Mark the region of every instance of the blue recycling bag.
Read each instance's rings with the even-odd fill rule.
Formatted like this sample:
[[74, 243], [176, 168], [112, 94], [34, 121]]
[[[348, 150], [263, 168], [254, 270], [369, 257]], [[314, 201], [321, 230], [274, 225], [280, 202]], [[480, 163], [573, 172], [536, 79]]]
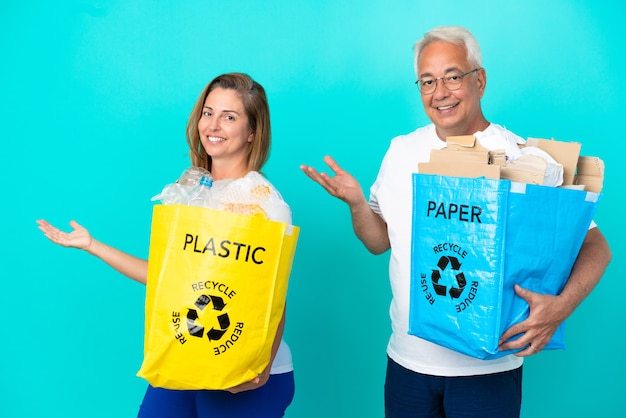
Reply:
[[[492, 359], [513, 353], [498, 351], [498, 341], [504, 331], [527, 317], [529, 312], [528, 304], [514, 293], [513, 287], [515, 283], [532, 291], [555, 295], [560, 292], [567, 280], [588, 229], [599, 200], [597, 193], [482, 178], [467, 178], [422, 174], [413, 174], [412, 252], [409, 333], [459, 352], [481, 359]], [[565, 348], [563, 323], [545, 348]]]

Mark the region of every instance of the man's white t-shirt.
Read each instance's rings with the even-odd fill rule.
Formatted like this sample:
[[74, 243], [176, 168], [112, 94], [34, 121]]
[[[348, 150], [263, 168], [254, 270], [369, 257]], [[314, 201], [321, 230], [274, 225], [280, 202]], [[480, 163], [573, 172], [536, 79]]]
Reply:
[[[424, 374], [439, 376], [463, 376], [488, 374], [512, 370], [522, 365], [523, 358], [511, 355], [492, 360], [482, 360], [468, 356], [408, 334], [410, 286], [412, 206], [412, 173], [418, 173], [418, 163], [429, 161], [431, 149], [443, 149], [447, 145], [436, 136], [435, 126], [431, 124], [410, 133], [393, 139], [385, 155], [377, 178], [370, 190], [370, 207], [387, 222], [391, 250], [389, 266], [389, 275], [392, 292], [390, 311], [392, 326], [392, 332], [386, 352], [393, 361], [410, 370]], [[517, 148], [517, 143], [524, 143], [523, 139], [498, 125], [492, 124], [479, 135], [499, 135], [513, 147]]]

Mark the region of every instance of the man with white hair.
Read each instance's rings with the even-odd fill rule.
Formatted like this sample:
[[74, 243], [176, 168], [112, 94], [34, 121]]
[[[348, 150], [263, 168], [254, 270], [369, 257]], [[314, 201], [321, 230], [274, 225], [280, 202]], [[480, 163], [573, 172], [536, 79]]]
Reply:
[[[418, 163], [429, 161], [430, 150], [445, 148], [447, 137], [461, 135], [500, 136], [512, 150], [525, 141], [502, 126], [487, 121], [480, 106], [486, 84], [486, 71], [482, 68], [480, 49], [476, 39], [467, 29], [457, 26], [435, 27], [415, 44], [415, 70], [424, 110], [432, 123], [392, 140], [367, 201], [358, 182], [328, 155], [324, 160], [334, 173], [333, 177], [303, 165], [302, 170], [331, 194], [349, 204], [354, 231], [370, 252], [380, 254], [391, 249], [389, 274], [393, 297], [390, 310], [393, 331], [387, 348], [388, 362], [385, 389], [385, 412], [387, 418], [426, 417], [495, 417], [500, 418], [519, 417], [521, 406], [522, 370], [523, 357], [536, 354], [547, 344], [557, 328], [574, 310], [598, 283], [611, 258], [611, 252], [604, 237], [595, 224], [589, 230], [563, 292], [556, 296], [541, 294], [516, 286], [515, 292], [530, 304], [530, 313], [527, 319], [513, 326], [502, 335], [500, 350], [517, 350], [513, 354], [490, 360], [477, 359], [408, 334], [411, 264], [412, 174], [418, 171]], [[514, 341], [508, 341], [514, 335], [522, 335]]]

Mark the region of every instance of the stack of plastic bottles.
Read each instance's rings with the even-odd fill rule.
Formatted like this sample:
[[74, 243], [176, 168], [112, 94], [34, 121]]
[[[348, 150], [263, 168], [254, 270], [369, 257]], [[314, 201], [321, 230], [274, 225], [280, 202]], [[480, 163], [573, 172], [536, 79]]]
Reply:
[[253, 171], [238, 179], [232, 179], [214, 180], [211, 175], [206, 169], [199, 167], [188, 167], [175, 183], [167, 184], [160, 193], [152, 198], [153, 202], [158, 200], [165, 204], [182, 204], [192, 206], [196, 206], [248, 215], [261, 214], [269, 219], [279, 220], [290, 219], [290, 210], [282, 197], [260, 173]]

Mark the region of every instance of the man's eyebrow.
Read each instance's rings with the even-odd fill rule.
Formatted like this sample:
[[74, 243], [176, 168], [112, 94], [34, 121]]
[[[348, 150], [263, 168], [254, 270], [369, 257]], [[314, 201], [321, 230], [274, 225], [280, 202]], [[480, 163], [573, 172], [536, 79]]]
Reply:
[[[462, 70], [458, 67], [454, 66], [453, 67], [449, 67], [444, 71], [444, 75], [445, 74], [456, 71], [459, 72]], [[422, 73], [420, 76], [420, 78], [425, 77], [434, 77], [434, 75], [432, 73], [428, 72], [426, 73]]]

